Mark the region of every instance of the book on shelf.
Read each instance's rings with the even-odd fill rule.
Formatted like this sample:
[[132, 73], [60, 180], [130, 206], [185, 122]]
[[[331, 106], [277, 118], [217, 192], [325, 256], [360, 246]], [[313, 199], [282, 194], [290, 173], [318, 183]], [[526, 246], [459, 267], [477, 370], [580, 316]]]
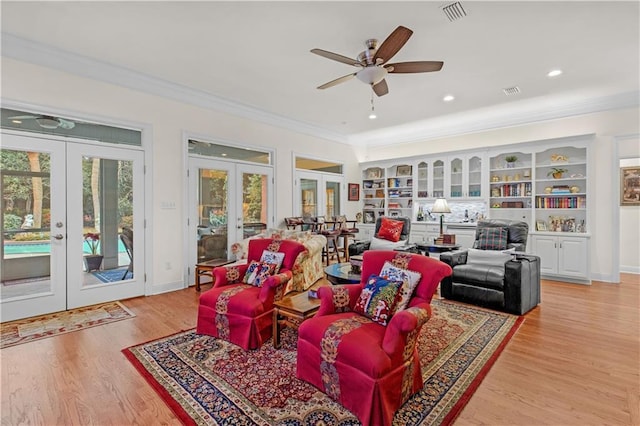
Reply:
[[391, 210], [392, 208], [395, 209], [400, 208], [400, 203], [394, 202], [389, 202], [388, 206]]

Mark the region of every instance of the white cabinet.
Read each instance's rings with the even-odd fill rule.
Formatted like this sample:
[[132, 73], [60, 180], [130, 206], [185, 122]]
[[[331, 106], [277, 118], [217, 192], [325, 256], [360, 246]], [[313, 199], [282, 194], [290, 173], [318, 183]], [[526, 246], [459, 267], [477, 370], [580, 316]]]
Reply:
[[589, 237], [587, 234], [577, 235], [556, 235], [539, 233], [530, 236], [531, 240], [530, 251], [540, 257], [541, 261], [541, 274], [546, 277], [559, 278], [580, 282], [590, 283], [589, 258]]
[[434, 243], [435, 239], [439, 236], [439, 223], [435, 222], [413, 222], [411, 226], [410, 239], [410, 243]]
[[447, 224], [445, 232], [448, 234], [452, 234], [456, 236], [455, 240], [457, 245], [464, 249], [472, 248], [475, 241], [476, 227], [472, 225], [451, 224]]

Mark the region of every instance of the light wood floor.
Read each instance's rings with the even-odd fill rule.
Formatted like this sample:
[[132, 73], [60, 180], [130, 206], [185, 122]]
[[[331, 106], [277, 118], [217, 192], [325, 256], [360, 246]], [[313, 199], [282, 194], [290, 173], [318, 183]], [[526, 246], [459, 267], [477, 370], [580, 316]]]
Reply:
[[[624, 274], [620, 285], [594, 282], [591, 287], [550, 281], [542, 283], [542, 304], [526, 316], [526, 320], [504, 351], [457, 420], [455, 425], [640, 425], [640, 387], [639, 370], [640, 276]], [[131, 299], [124, 302], [138, 317], [1, 350], [1, 407], [2, 425], [154, 425], [179, 423], [170, 410], [120, 352], [123, 348], [196, 326], [198, 295], [192, 288], [156, 296]]]

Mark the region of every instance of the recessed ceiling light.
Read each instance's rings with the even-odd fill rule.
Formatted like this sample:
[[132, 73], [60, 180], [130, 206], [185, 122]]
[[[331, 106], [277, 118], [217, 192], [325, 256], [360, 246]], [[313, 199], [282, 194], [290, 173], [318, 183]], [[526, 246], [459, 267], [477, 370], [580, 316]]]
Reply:
[[563, 72], [562, 70], [556, 69], [557, 70], [553, 70], [549, 72], [548, 72], [547, 76], [550, 77], [556, 77], [562, 74]]
[[222, 153], [221, 155], [222, 157], [226, 157], [228, 155], [226, 153]]
[[372, 120], [377, 118], [377, 116], [373, 110], [369, 115], [368, 118]]
[[17, 119], [15, 119], [11, 121], [13, 122], [11, 123], [18, 124], [22, 124], [22, 121]]
[[452, 95], [446, 95], [443, 97], [443, 101], [448, 102], [450, 102], [454, 100], [456, 98]]

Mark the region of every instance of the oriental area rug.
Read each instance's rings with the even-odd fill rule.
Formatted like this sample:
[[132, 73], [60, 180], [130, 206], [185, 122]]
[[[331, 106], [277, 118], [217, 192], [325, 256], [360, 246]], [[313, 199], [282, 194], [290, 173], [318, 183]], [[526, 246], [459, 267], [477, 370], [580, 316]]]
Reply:
[[115, 301], [106, 303], [59, 312], [0, 324], [0, 349], [41, 339], [126, 319], [136, 316], [120, 302]]
[[[311, 385], [295, 377], [297, 333], [286, 327], [282, 332], [282, 348], [275, 350], [269, 340], [259, 350], [245, 351], [239, 347], [213, 337], [196, 334], [193, 329], [122, 350], [125, 355], [171, 408], [183, 423], [189, 425], [225, 425], [229, 424], [268, 425], [360, 425], [358, 418]], [[418, 341], [424, 385], [423, 389], [407, 401], [395, 415], [394, 425], [432, 425], [451, 424], [467, 402], [524, 318], [441, 300], [432, 300], [433, 316], [424, 326]]]

